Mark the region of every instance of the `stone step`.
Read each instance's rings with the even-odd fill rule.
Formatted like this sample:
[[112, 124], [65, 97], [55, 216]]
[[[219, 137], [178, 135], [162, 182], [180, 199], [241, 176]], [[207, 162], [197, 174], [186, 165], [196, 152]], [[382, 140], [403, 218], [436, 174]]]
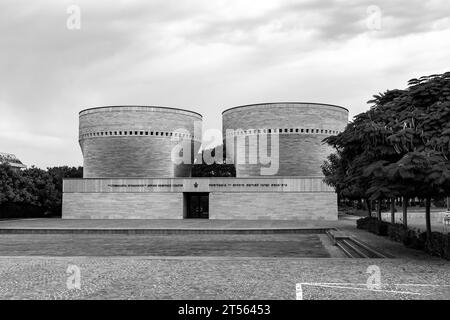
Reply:
[[103, 228], [101, 229], [85, 228], [8, 228], [0, 229], [0, 234], [127, 234], [131, 235], [148, 234], [325, 234], [330, 228], [309, 228], [287, 229], [172, 229], [159, 228], [145, 229], [123, 229]]

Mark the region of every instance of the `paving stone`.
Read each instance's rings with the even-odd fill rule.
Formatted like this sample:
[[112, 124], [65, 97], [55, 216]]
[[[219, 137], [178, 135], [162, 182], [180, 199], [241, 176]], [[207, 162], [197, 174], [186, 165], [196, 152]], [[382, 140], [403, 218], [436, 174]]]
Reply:
[[[420, 294], [414, 295], [403, 293], [335, 288], [324, 288], [316, 286], [305, 286], [304, 293], [305, 299], [444, 299], [450, 299], [450, 274], [448, 262], [442, 260], [422, 261], [411, 261], [400, 259], [321, 259], [265, 258], [205, 259], [197, 258], [173, 259], [132, 257], [0, 257], [0, 298], [5, 299], [250, 299], [295, 299], [296, 295], [295, 287], [297, 282], [340, 283], [364, 284], [367, 280], [367, 267], [374, 264], [380, 266], [382, 283], [386, 285], [391, 284], [390, 291], [413, 291]], [[68, 290], [66, 286], [67, 276], [66, 271], [69, 264], [76, 264], [81, 269], [81, 290]], [[393, 286], [393, 284], [409, 284], [410, 287]], [[421, 284], [426, 286], [416, 288], [411, 284]]]

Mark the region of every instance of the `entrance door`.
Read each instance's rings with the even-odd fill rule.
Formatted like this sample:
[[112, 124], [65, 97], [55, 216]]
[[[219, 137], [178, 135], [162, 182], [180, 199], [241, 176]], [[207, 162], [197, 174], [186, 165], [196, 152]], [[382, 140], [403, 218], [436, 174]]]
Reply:
[[198, 218], [209, 219], [209, 193], [188, 193], [187, 196], [187, 218]]

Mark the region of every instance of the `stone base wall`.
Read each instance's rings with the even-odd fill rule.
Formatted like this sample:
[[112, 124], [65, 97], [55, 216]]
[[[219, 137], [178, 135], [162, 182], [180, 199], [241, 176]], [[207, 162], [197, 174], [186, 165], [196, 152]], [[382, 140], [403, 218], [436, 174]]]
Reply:
[[210, 193], [210, 219], [247, 219], [299, 220], [338, 220], [337, 201], [337, 197], [335, 193], [323, 192], [317, 192], [313, 193]]
[[[250, 192], [246, 193], [214, 192], [209, 194], [209, 219], [235, 219], [254, 220], [258, 219], [287, 220], [337, 220], [338, 216], [337, 207], [337, 198], [335, 193], [325, 192], [297, 193], [298, 192], [278, 193]], [[183, 219], [185, 213], [183, 193], [65, 193], [63, 199], [63, 219]]]
[[63, 197], [62, 218], [65, 219], [183, 219], [183, 193], [65, 193]]

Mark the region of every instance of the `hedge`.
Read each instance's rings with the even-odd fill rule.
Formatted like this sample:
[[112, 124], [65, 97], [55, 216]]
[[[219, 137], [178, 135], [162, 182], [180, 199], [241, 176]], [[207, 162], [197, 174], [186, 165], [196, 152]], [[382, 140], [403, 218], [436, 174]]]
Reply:
[[445, 234], [438, 232], [432, 232], [432, 236], [431, 239], [427, 240], [426, 232], [421, 232], [417, 230], [406, 228], [401, 224], [392, 224], [385, 221], [381, 221], [376, 218], [370, 217], [366, 217], [357, 220], [357, 229], [363, 229], [381, 236], [388, 236], [391, 240], [404, 243], [403, 244], [407, 247], [419, 250], [423, 250], [432, 256], [436, 256], [450, 260], [450, 234]]
[[45, 209], [45, 208], [27, 204], [19, 203], [5, 203], [0, 205], [0, 219], [4, 219], [11, 218], [13, 219], [18, 218], [38, 218], [45, 217], [58, 216], [58, 215]]

